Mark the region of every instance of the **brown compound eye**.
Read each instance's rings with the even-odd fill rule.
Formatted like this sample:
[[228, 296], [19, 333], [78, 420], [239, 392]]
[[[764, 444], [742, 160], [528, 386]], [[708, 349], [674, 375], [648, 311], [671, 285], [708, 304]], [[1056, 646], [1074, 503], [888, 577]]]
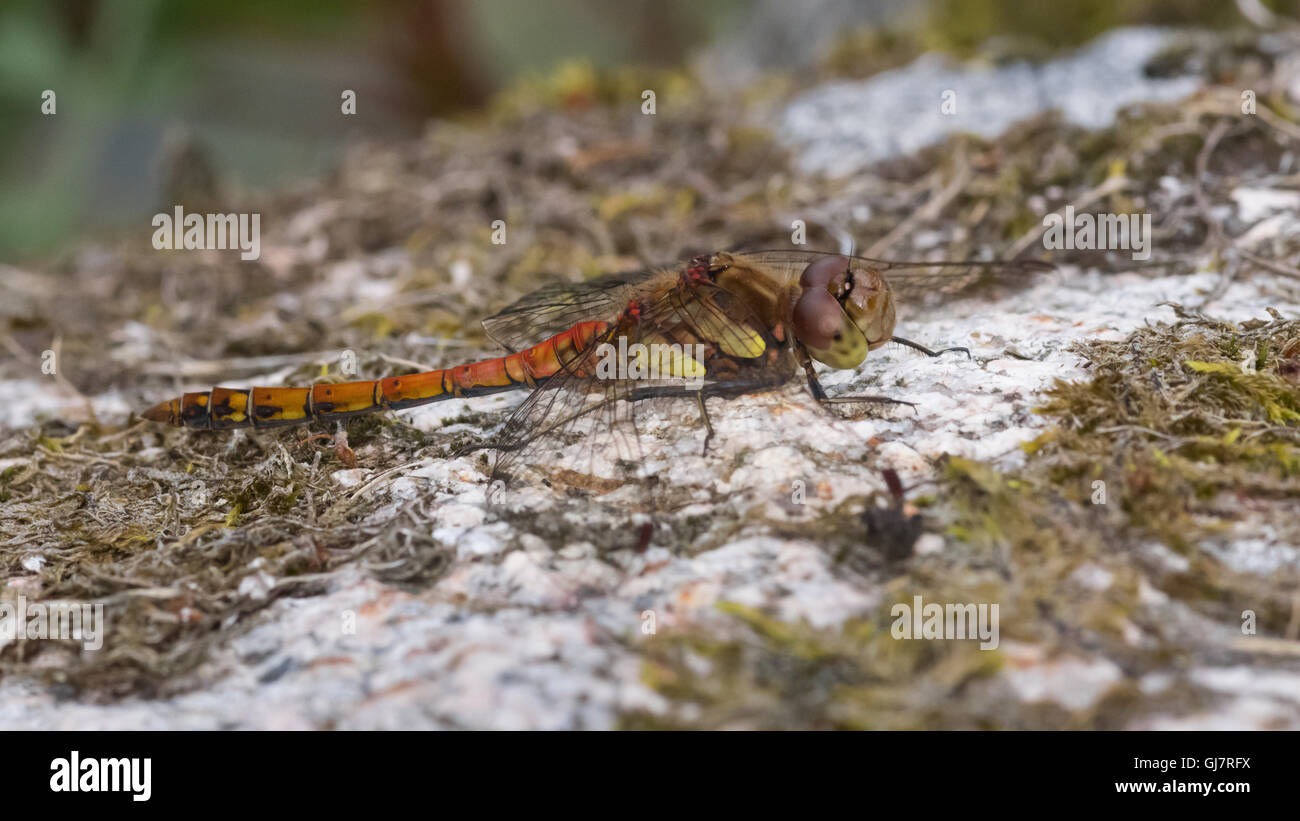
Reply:
[[805, 268], [800, 277], [800, 286], [804, 289], [823, 289], [838, 294], [849, 266], [848, 259], [843, 256], [828, 256], [819, 259], [811, 263]]
[[797, 339], [810, 348], [819, 349], [829, 348], [842, 334], [844, 314], [839, 302], [826, 289], [815, 288], [804, 292], [794, 306], [792, 320], [793, 329]]

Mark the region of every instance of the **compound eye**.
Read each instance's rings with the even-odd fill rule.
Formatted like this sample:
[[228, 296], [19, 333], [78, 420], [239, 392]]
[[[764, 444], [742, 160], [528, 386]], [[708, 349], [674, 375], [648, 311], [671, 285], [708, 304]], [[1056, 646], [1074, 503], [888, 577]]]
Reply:
[[821, 289], [813, 289], [803, 293], [793, 308], [792, 324], [796, 338], [810, 348], [819, 349], [829, 348], [842, 334], [841, 328], [845, 318], [840, 304], [828, 291]]
[[[819, 259], [811, 263], [805, 268], [800, 277], [800, 285], [805, 289], [833, 290], [838, 291], [849, 266], [849, 260], [843, 256], [828, 256]], [[832, 283], [837, 287], [831, 288]]]

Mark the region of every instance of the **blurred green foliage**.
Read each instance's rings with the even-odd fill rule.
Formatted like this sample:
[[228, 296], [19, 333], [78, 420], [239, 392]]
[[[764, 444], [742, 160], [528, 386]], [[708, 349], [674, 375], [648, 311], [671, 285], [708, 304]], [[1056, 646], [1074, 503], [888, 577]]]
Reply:
[[[349, 139], [414, 136], [429, 117], [480, 109], [503, 87], [518, 87], [516, 77], [543, 76], [557, 64], [677, 69], [694, 49], [747, 28], [751, 16], [773, 11], [772, 0], [617, 0], [282, 0], [278, 2], [173, 0], [8, 0], [0, 8], [0, 262], [61, 250], [69, 238], [99, 234], [149, 238], [148, 216], [176, 202], [174, 177], [233, 192], [327, 172]], [[1216, 0], [933, 0], [919, 30], [900, 41], [964, 55], [994, 36], [1017, 38], [1051, 49], [1075, 45], [1114, 25], [1138, 22], [1230, 26], [1244, 23], [1233, 2]], [[915, 51], [898, 47], [886, 24], [837, 58], [858, 73], [892, 66]], [[357, 90], [358, 116], [339, 116], [340, 90]], [[812, 0], [807, 14], [835, 16], [836, 0]], [[41, 114], [42, 92], [56, 92], [57, 114]], [[1265, 0], [1271, 8], [1294, 14], [1300, 0]], [[891, 0], [862, 0], [861, 7], [887, 15]], [[180, 160], [196, 167], [177, 171]]]
[[[996, 36], [1033, 41], [1049, 48], [1062, 48], [1078, 45], [1109, 29], [1125, 25], [1190, 25], [1217, 29], [1246, 24], [1245, 20], [1232, 0], [1049, 0], [933, 0], [925, 33], [928, 47], [961, 55], [970, 55], [984, 42]], [[1292, 17], [1300, 10], [1300, 0], [1263, 0], [1265, 7]]]
[[[228, 191], [266, 186], [328, 170], [349, 138], [414, 136], [429, 117], [480, 107], [518, 72], [548, 68], [562, 58], [587, 58], [604, 65], [641, 61], [661, 65], [679, 64], [687, 49], [716, 32], [719, 20], [738, 0], [699, 5], [686, 0], [627, 0], [616, 7], [594, 0], [289, 0], [267, 3], [244, 0], [8, 0], [0, 6], [0, 262], [58, 250], [67, 237], [114, 233], [148, 226], [147, 217], [171, 202], [168, 163], [179, 158], [216, 169], [181, 172], [188, 180], [210, 179]], [[340, 116], [340, 92], [355, 89], [359, 103], [356, 117]], [[41, 114], [42, 94], [55, 91], [56, 114]]]

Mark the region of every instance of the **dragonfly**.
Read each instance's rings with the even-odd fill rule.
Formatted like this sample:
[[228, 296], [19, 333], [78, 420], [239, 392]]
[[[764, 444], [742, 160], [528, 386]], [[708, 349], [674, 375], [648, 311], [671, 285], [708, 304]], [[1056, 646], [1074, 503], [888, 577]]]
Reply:
[[817, 376], [814, 361], [834, 369], [856, 369], [872, 351], [893, 341], [932, 356], [966, 348], [933, 349], [894, 334], [898, 292], [944, 289], [972, 271], [1042, 271], [1052, 266], [1030, 261], [890, 261], [828, 252], [780, 250], [704, 254], [673, 266], [605, 275], [579, 283], [545, 285], [482, 322], [486, 333], [509, 353], [456, 367], [370, 380], [297, 387], [214, 388], [206, 392], [189, 392], [144, 411], [144, 419], [204, 430], [261, 429], [338, 420], [372, 412], [401, 410], [434, 402], [520, 390], [533, 391], [510, 415], [490, 447], [498, 452], [492, 478], [511, 478], [514, 466], [539, 458], [541, 443], [605, 434], [616, 463], [635, 464], [639, 449], [638, 408], [657, 400], [694, 402], [705, 428], [704, 453], [714, 434], [705, 399], [767, 392], [788, 384], [802, 371], [813, 398], [824, 406], [853, 402], [911, 404], [880, 395], [829, 397]]

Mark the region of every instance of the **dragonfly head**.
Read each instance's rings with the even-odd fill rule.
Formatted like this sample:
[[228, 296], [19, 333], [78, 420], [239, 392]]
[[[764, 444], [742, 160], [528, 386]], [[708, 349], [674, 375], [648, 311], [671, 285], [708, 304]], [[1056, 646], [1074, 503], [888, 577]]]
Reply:
[[887, 284], [878, 272], [868, 268], [853, 268], [845, 256], [827, 256], [809, 264], [800, 277], [801, 295], [794, 305], [792, 326], [795, 336], [815, 359], [837, 369], [854, 368], [864, 360], [868, 352], [888, 342], [892, 335], [895, 322], [895, 306]]

